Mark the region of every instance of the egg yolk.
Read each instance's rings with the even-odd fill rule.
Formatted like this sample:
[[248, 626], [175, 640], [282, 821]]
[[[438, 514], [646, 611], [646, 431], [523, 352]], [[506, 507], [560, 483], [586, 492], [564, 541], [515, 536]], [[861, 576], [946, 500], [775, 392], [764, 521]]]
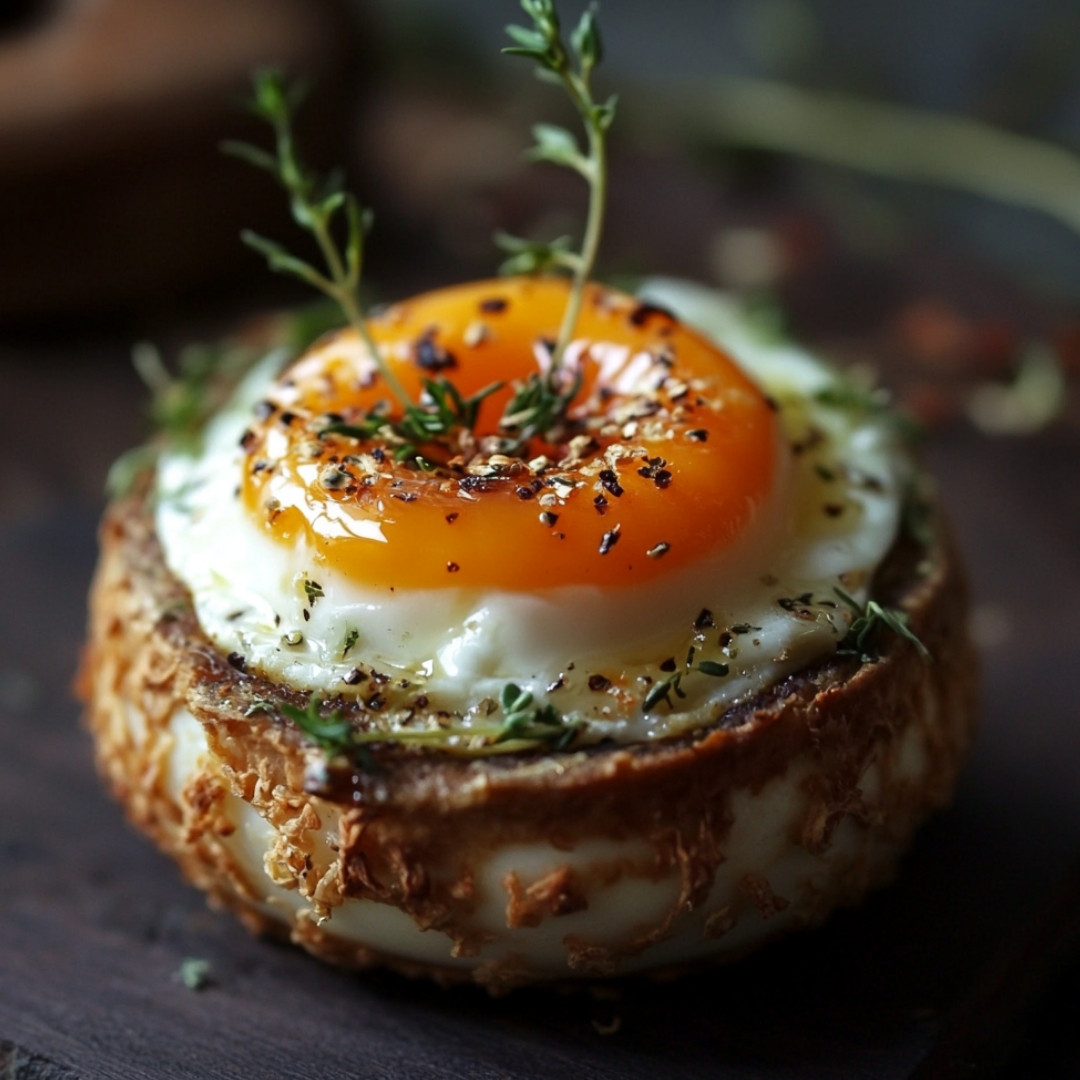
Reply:
[[726, 354], [666, 312], [599, 285], [588, 286], [572, 343], [565, 352], [563, 374], [581, 380], [562, 427], [506, 454], [499, 423], [515, 391], [529, 376], [546, 370], [569, 295], [567, 282], [556, 277], [487, 281], [447, 288], [399, 304], [370, 319], [368, 326], [382, 357], [415, 402], [422, 402], [424, 379], [447, 379], [464, 398], [502, 382], [480, 405], [474, 429], [453, 432], [453, 445], [421, 446], [422, 463], [396, 460], [401, 440], [360, 427], [375, 412], [392, 421], [402, 413], [358, 336], [347, 329], [321, 341], [279, 378], [242, 439], [245, 457], [241, 495], [250, 518], [282, 545], [306, 543], [317, 561], [361, 585], [383, 589], [469, 587], [534, 593], [562, 585], [628, 586], [652, 580], [732, 545], [742, 536], [770, 494], [777, 467], [778, 434], [772, 405]]

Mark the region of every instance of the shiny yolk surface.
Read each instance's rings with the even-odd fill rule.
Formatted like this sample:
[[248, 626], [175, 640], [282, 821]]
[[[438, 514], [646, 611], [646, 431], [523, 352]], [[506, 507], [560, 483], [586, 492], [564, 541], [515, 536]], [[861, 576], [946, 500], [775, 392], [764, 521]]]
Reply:
[[618, 588], [654, 579], [735, 543], [768, 498], [777, 468], [777, 424], [768, 400], [724, 353], [666, 313], [615, 291], [590, 284], [565, 365], [583, 376], [558, 443], [534, 439], [518, 458], [499, 455], [493, 438], [516, 383], [545, 366], [567, 302], [568, 285], [560, 279], [532, 278], [488, 281], [448, 288], [398, 304], [368, 324], [381, 353], [415, 401], [421, 399], [423, 378], [446, 378], [468, 397], [497, 381], [506, 384], [482, 402], [474, 436], [458, 434], [458, 446], [427, 448], [437, 466], [432, 472], [395, 462], [393, 439], [326, 433], [327, 425], [359, 422], [382, 403], [391, 419], [401, 413], [356, 335], [344, 330], [318, 344], [279, 378], [241, 441], [246, 452], [242, 496], [248, 515], [279, 542], [291, 545], [305, 539], [322, 563], [361, 585], [384, 589], [471, 587], [530, 592], [579, 583]]

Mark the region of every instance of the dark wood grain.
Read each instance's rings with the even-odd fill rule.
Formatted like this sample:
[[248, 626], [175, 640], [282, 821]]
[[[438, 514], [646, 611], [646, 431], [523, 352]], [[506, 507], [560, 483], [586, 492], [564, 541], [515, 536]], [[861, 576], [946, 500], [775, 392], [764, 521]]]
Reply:
[[7, 1080], [74, 1080], [75, 1074], [69, 1070], [9, 1042], [0, 1041], [0, 1075]]
[[939, 1037], [910, 1080], [961, 1080], [973, 1076], [989, 1080], [1002, 1076], [1014, 1061], [1041, 1008], [1065, 971], [1080, 962], [1080, 865], [1075, 865], [1023, 928], [978, 976], [971, 990], [950, 1015]]

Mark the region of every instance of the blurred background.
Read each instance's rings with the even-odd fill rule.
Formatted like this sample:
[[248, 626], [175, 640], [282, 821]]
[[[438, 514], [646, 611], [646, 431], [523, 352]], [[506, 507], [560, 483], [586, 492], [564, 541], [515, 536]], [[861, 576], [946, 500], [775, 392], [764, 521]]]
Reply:
[[[837, 954], [851, 977], [822, 1000], [862, 1018], [827, 1044], [792, 1022], [823, 1063], [838, 1046], [867, 1050], [882, 1076], [900, 1075], [992, 954], [1034, 912], [1080, 847], [1080, 741], [1073, 684], [1080, 582], [1080, 7], [1075, 0], [664, 0], [603, 0], [601, 15], [607, 49], [597, 86], [618, 92], [609, 215], [599, 276], [620, 282], [656, 272], [695, 278], [741, 294], [752, 312], [842, 363], [871, 368], [927, 430], [925, 447], [969, 558], [987, 685], [984, 731], [955, 810], [923, 840], [906, 885], [870, 914], [901, 935], [915, 917], [925, 942], [878, 958], [899, 976], [898, 997], [866, 995], [868, 971], [852, 959], [866, 941], [847, 922]], [[253, 68], [273, 63], [311, 87], [298, 124], [307, 158], [322, 171], [341, 164], [376, 221], [367, 250], [365, 287], [373, 302], [495, 272], [494, 229], [547, 238], [581, 229], [585, 193], [574, 175], [523, 161], [535, 121], [573, 122], [557, 91], [536, 80], [525, 61], [500, 56], [504, 24], [522, 19], [511, 0], [9, 0], [0, 4], [0, 571], [0, 894], [28, 896], [51, 880], [29, 854], [74, 831], [82, 854], [62, 856], [72, 901], [54, 920], [119, 949], [114, 846], [130, 867], [155, 857], [127, 834], [97, 788], [67, 686], [76, 662], [104, 479], [111, 460], [146, 434], [145, 391], [129, 365], [132, 344], [152, 340], [171, 362], [187, 342], [214, 340], [264, 313], [311, 300], [238, 241], [245, 226], [306, 250], [271, 179], [218, 151], [223, 138], [266, 139], [241, 104]], [[729, 1048], [743, 1036], [748, 1075], [770, 1075], [782, 1047], [755, 1014], [726, 1032]], [[1057, 1026], [1039, 1036], [1045, 1056], [1015, 1076], [1080, 1076], [1080, 1047]], [[7, 1002], [0, 967], [0, 1074], [4, 1074], [5, 1030], [43, 1031]], [[26, 814], [50, 784], [79, 795], [55, 820]], [[133, 959], [122, 975], [138, 990], [140, 941], [123, 937]], [[917, 1031], [894, 1019], [929, 1001]], [[162, 948], [189, 947], [191, 932], [175, 929]], [[570, 0], [560, 6], [569, 25], [583, 6]], [[132, 1004], [132, 1030], [154, 1022]], [[202, 912], [200, 899], [184, 898], [181, 913]], [[772, 1000], [764, 983], [746, 1001]]]

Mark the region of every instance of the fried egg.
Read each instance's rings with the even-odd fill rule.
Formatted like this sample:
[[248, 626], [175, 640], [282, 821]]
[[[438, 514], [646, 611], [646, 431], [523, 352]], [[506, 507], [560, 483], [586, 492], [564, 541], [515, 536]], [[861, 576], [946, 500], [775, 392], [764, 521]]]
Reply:
[[546, 370], [569, 292], [562, 279], [490, 280], [441, 290], [391, 306], [368, 322], [382, 359], [417, 401], [425, 378], [446, 377], [465, 398], [486, 390], [472, 431], [445, 460], [398, 461], [393, 435], [364, 436], [357, 423], [397, 409], [370, 354], [351, 330], [325, 337], [282, 373], [274, 356], [257, 369], [208, 428], [198, 451], [171, 449], [158, 466], [156, 525], [168, 566], [190, 591], [201, 628], [236, 665], [312, 695], [360, 697], [387, 733], [450, 714], [464, 725], [481, 724], [508, 683], [579, 722], [581, 742], [661, 739], [706, 725], [726, 709], [833, 651], [846, 634], [875, 569], [896, 540], [911, 463], [889, 419], [855, 401], [840, 376], [804, 351], [756, 333], [715, 293], [675, 281], [654, 281], [636, 297], [591, 284], [563, 366], [579, 386], [568, 411], [570, 438], [552, 445], [536, 436], [516, 455], [499, 454], [500, 419], [519, 381]]
[[[652, 281], [637, 297], [591, 285], [561, 367], [548, 371], [568, 292], [559, 279], [514, 279], [457, 286], [392, 306], [368, 321], [374, 350], [415, 402], [434, 397], [466, 420], [439, 442], [408, 434], [383, 371], [351, 330], [324, 337], [293, 363], [268, 355], [193, 447], [172, 447], [160, 457], [153, 490], [144, 483], [108, 508], [94, 587], [83, 685], [100, 767], [133, 820], [178, 861], [187, 877], [258, 930], [280, 933], [332, 963], [478, 983], [498, 992], [535, 981], [667, 970], [737, 957], [786, 931], [814, 924], [888, 879], [919, 822], [949, 799], [975, 723], [976, 677], [963, 577], [940, 507], [926, 499], [924, 529], [901, 528], [918, 475], [891, 416], [869, 395], [802, 350], [762, 334], [725, 297], [680, 282]], [[567, 397], [566, 418], [529, 430], [535, 375]], [[873, 637], [871, 611], [894, 632]]]

